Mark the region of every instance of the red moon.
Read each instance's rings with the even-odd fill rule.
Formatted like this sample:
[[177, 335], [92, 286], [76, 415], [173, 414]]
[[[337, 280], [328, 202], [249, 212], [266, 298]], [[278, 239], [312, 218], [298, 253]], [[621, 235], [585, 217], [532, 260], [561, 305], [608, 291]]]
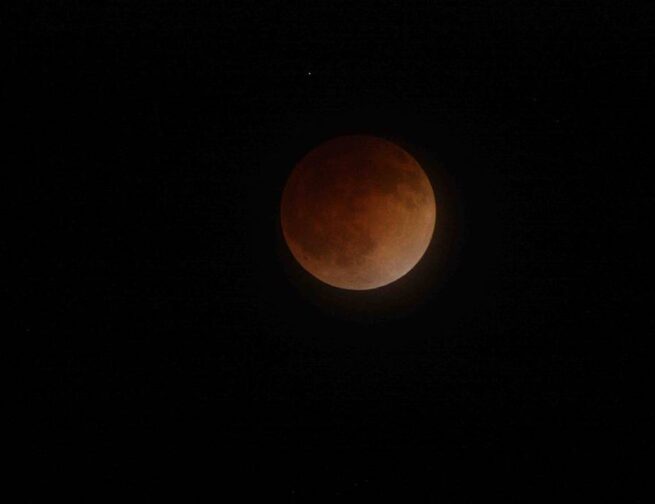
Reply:
[[308, 153], [294, 168], [283, 191], [281, 206], [281, 222], [283, 234], [292, 254], [304, 269], [323, 282], [335, 287], [353, 290], [374, 289], [388, 284], [402, 277], [414, 267], [425, 253], [433, 235], [436, 221], [436, 203], [433, 189], [427, 176], [416, 160], [398, 145], [383, 139], [366, 135], [354, 135], [334, 138], [323, 143]]

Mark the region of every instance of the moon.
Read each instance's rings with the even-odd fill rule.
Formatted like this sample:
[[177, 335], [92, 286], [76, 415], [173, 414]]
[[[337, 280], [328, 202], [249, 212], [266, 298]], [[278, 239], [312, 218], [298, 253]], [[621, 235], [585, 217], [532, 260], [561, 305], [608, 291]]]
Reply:
[[417, 161], [399, 146], [387, 140], [368, 135], [353, 135], [333, 138], [321, 144], [305, 155], [293, 169], [283, 190], [280, 213], [283, 236], [293, 256], [305, 270], [321, 281], [334, 287], [352, 290], [375, 289], [394, 282], [409, 272], [425, 254], [435, 229], [437, 212], [434, 192], [429, 179]]

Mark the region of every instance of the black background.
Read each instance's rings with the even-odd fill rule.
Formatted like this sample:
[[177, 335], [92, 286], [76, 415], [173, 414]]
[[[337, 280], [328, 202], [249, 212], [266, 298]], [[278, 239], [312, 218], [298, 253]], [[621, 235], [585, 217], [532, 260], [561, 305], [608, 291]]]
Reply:
[[[20, 177], [13, 214], [21, 229], [17, 321], [25, 358], [28, 469], [35, 488], [70, 493], [89, 487], [87, 497], [180, 491], [189, 501], [201, 497], [309, 502], [381, 499], [445, 502], [500, 498], [512, 502], [603, 492], [629, 502], [642, 497], [645, 414], [638, 406], [645, 397], [639, 357], [649, 330], [642, 325], [650, 290], [642, 264], [648, 226], [646, 205], [652, 198], [642, 155], [651, 130], [637, 127], [646, 116], [650, 15], [612, 2], [422, 2], [418, 4], [338, 2], [70, 2], [20, 2], [7, 22], [11, 52], [5, 100], [17, 113], [7, 151]], [[433, 178], [439, 206], [438, 239], [419, 266], [395, 286], [358, 295], [319, 286], [292, 262], [279, 233], [278, 208], [282, 187], [295, 162], [321, 140], [348, 133], [370, 133], [393, 139], [415, 154]]]

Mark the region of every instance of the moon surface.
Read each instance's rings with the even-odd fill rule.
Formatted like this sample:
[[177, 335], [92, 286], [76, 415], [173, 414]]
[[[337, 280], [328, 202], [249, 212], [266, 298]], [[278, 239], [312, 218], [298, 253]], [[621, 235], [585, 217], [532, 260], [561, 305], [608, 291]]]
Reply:
[[375, 289], [393, 282], [408, 273], [423, 256], [432, 238], [436, 221], [436, 203], [433, 189], [427, 176], [416, 160], [398, 145], [383, 139], [366, 135], [354, 135], [334, 138], [323, 143], [308, 153], [294, 168], [283, 191], [281, 206], [281, 222], [283, 234], [292, 254], [304, 269], [323, 282], [335, 287], [353, 290]]

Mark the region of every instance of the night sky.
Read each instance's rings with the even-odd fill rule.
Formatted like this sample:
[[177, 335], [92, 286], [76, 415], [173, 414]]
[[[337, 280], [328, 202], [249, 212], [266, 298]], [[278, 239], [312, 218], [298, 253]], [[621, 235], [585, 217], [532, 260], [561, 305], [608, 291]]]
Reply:
[[[19, 251], [10, 268], [22, 278], [12, 294], [12, 310], [21, 343], [21, 411], [28, 411], [24, 443], [33, 490], [85, 496], [88, 503], [115, 492], [126, 500], [149, 494], [179, 492], [183, 503], [208, 498], [237, 502], [366, 502], [388, 498], [402, 502], [479, 502], [481, 498], [517, 502], [570, 497], [583, 501], [598, 491], [618, 502], [639, 502], [645, 470], [641, 459], [653, 446], [644, 440], [645, 372], [639, 361], [653, 327], [642, 328], [652, 294], [644, 264], [652, 191], [643, 154], [653, 128], [639, 128], [651, 103], [652, 52], [645, 40], [654, 16], [613, 2], [376, 2], [168, 2], [20, 2], [5, 23], [11, 51], [6, 103], [16, 114], [6, 152], [19, 177], [9, 214], [20, 229]], [[370, 134], [396, 141], [414, 155], [433, 179], [438, 205], [437, 239], [421, 264], [396, 284], [369, 293], [339, 291], [315, 282], [294, 263], [280, 233], [279, 207], [283, 186], [295, 163], [320, 142], [344, 134]]]

